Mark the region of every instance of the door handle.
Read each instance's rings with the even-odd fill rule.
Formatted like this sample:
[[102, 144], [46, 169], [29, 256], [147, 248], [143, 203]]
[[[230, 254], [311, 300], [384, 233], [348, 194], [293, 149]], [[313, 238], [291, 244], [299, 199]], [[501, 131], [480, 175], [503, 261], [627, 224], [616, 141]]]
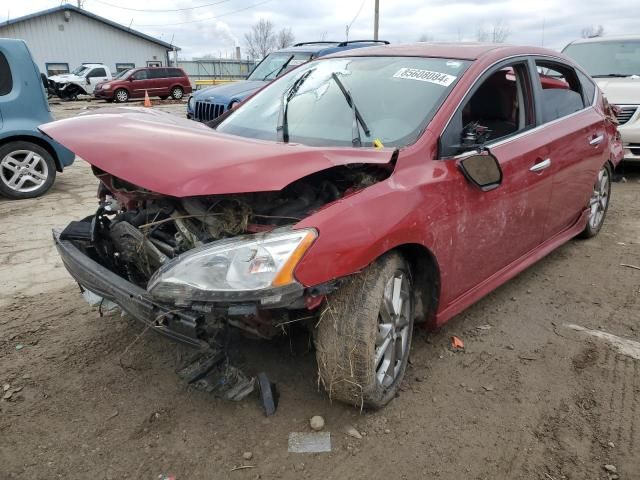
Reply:
[[532, 172], [538, 172], [542, 171], [551, 166], [551, 160], [552, 159], [548, 158], [534, 165], [528, 169]]
[[604, 139], [604, 135], [600, 134], [600, 135], [592, 137], [589, 141], [589, 144], [593, 146], [599, 145]]

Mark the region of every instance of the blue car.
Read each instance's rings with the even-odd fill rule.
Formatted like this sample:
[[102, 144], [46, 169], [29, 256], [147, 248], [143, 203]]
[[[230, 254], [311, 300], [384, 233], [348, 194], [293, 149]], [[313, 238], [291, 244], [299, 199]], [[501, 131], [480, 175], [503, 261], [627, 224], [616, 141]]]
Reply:
[[56, 172], [71, 164], [75, 157], [73, 153], [39, 131], [37, 126], [53, 121], [41, 75], [31, 56], [29, 49], [23, 40], [0, 38], [0, 194], [11, 199], [33, 198], [43, 194], [52, 186], [56, 176]]
[[233, 107], [234, 104], [240, 102], [268, 83], [290, 70], [317, 57], [323, 56], [340, 51], [382, 44], [389, 44], [389, 41], [361, 40], [334, 42], [327, 41], [300, 43], [269, 54], [258, 64], [246, 80], [211, 87], [197, 91], [188, 99], [187, 108], [187, 118], [203, 122], [211, 121]]

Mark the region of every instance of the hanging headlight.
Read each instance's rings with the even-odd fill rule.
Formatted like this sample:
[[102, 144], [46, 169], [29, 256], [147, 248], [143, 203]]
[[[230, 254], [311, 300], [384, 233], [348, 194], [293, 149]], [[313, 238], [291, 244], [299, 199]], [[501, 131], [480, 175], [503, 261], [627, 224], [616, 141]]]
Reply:
[[149, 282], [148, 291], [154, 296], [161, 299], [184, 301], [205, 301], [220, 298], [221, 293], [255, 292], [261, 290], [268, 290], [296, 283], [293, 274], [295, 267], [318, 235], [314, 229], [303, 229], [254, 235], [219, 241], [191, 251], [176, 258], [156, 272]]

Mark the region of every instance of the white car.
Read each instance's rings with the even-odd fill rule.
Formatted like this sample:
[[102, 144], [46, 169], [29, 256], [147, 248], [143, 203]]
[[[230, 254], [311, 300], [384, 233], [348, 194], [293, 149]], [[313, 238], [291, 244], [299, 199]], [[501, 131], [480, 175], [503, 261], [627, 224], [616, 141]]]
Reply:
[[83, 94], [89, 95], [93, 94], [94, 88], [98, 83], [112, 79], [111, 73], [108, 67], [103, 64], [84, 64], [74, 69], [70, 74], [64, 74], [48, 77], [49, 85], [49, 89], [62, 99], [69, 100], [75, 99], [78, 95]]
[[616, 105], [619, 109], [618, 117], [619, 125], [618, 129], [622, 138], [624, 149], [624, 160], [629, 161], [640, 162], [640, 35], [597, 37], [577, 40], [566, 46], [563, 53], [579, 63], [596, 81], [610, 103]]

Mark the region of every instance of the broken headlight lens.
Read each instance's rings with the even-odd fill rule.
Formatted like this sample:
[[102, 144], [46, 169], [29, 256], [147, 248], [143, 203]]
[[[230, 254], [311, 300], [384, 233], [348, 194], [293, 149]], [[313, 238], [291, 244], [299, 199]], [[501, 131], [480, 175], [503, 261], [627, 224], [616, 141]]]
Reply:
[[229, 292], [252, 291], [287, 285], [294, 282], [293, 272], [299, 261], [317, 237], [316, 231], [312, 229], [305, 229], [254, 235], [215, 242], [184, 254], [159, 269], [149, 281], [148, 291], [157, 298], [180, 300], [205, 300], [209, 297], [208, 292]]

